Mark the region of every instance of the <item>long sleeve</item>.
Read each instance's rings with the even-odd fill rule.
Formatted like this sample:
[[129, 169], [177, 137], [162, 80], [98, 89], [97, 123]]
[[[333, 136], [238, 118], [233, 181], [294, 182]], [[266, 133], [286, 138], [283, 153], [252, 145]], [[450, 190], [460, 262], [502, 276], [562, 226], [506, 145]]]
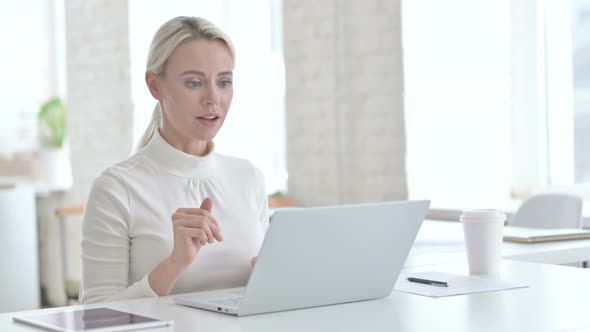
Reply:
[[94, 182], [90, 192], [82, 223], [82, 239], [81, 244], [82, 266], [82, 280], [80, 298], [81, 303], [91, 303], [157, 296], [149, 286], [147, 275], [133, 284], [129, 286], [129, 253], [130, 247], [129, 226], [130, 220], [128, 192], [124, 181], [112, 167], [101, 174]]

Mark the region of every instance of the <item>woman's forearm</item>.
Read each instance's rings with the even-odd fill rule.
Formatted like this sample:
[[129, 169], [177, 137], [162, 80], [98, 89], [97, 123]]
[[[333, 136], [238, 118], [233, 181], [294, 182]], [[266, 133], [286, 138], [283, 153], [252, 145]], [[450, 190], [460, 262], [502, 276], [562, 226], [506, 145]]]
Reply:
[[160, 296], [164, 296], [168, 295], [176, 283], [184, 269], [174, 262], [172, 258], [168, 257], [152, 270], [148, 276], [148, 279], [150, 286], [155, 293]]

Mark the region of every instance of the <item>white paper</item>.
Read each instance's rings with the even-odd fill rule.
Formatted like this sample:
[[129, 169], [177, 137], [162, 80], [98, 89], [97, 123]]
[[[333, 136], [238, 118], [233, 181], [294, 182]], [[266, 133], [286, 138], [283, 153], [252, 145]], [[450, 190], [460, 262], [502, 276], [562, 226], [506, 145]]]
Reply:
[[[408, 272], [402, 271], [398, 279], [394, 288], [394, 290], [432, 297], [440, 297], [474, 293], [486, 292], [520, 288], [529, 287], [530, 285], [499, 280], [470, 276], [465, 276], [432, 271], [412, 272]], [[447, 282], [448, 287], [443, 287], [407, 281], [407, 277], [413, 277], [431, 280], [442, 281]]]

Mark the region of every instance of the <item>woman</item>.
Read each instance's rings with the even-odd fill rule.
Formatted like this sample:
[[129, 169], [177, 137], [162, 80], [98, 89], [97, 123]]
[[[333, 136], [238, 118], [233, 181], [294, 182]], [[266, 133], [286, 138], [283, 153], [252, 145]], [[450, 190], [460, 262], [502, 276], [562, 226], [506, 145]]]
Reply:
[[234, 49], [228, 37], [209, 21], [194, 17], [176, 17], [163, 25], [154, 36], [149, 52], [145, 79], [150, 92], [158, 102], [149, 127], [140, 142], [137, 152], [128, 159], [107, 169], [94, 181], [85, 210], [82, 226], [82, 281], [80, 298], [83, 304], [241, 286], [246, 284], [268, 224], [268, 203], [262, 174], [248, 161], [214, 153], [213, 140], [225, 120], [233, 97], [232, 74], [234, 63]]

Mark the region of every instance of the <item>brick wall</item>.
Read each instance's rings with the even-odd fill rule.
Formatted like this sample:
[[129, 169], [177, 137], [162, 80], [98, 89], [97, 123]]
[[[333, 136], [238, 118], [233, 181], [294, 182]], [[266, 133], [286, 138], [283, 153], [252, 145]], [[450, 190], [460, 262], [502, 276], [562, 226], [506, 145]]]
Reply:
[[350, 0], [318, 1], [285, 0], [283, 13], [286, 74], [287, 159], [289, 178], [289, 192], [301, 205], [316, 205], [405, 199], [407, 195], [405, 168], [405, 139], [404, 126], [400, 2], [380, 0], [358, 1]]
[[115, 0], [86, 1], [80, 0], [66, 0], [67, 87], [68, 95], [69, 123], [74, 187], [71, 194], [73, 200], [81, 201], [85, 200], [92, 181], [103, 169], [116, 162], [127, 158], [132, 148], [132, 118], [131, 87], [130, 83], [128, 27], [128, 12], [127, 1]]

